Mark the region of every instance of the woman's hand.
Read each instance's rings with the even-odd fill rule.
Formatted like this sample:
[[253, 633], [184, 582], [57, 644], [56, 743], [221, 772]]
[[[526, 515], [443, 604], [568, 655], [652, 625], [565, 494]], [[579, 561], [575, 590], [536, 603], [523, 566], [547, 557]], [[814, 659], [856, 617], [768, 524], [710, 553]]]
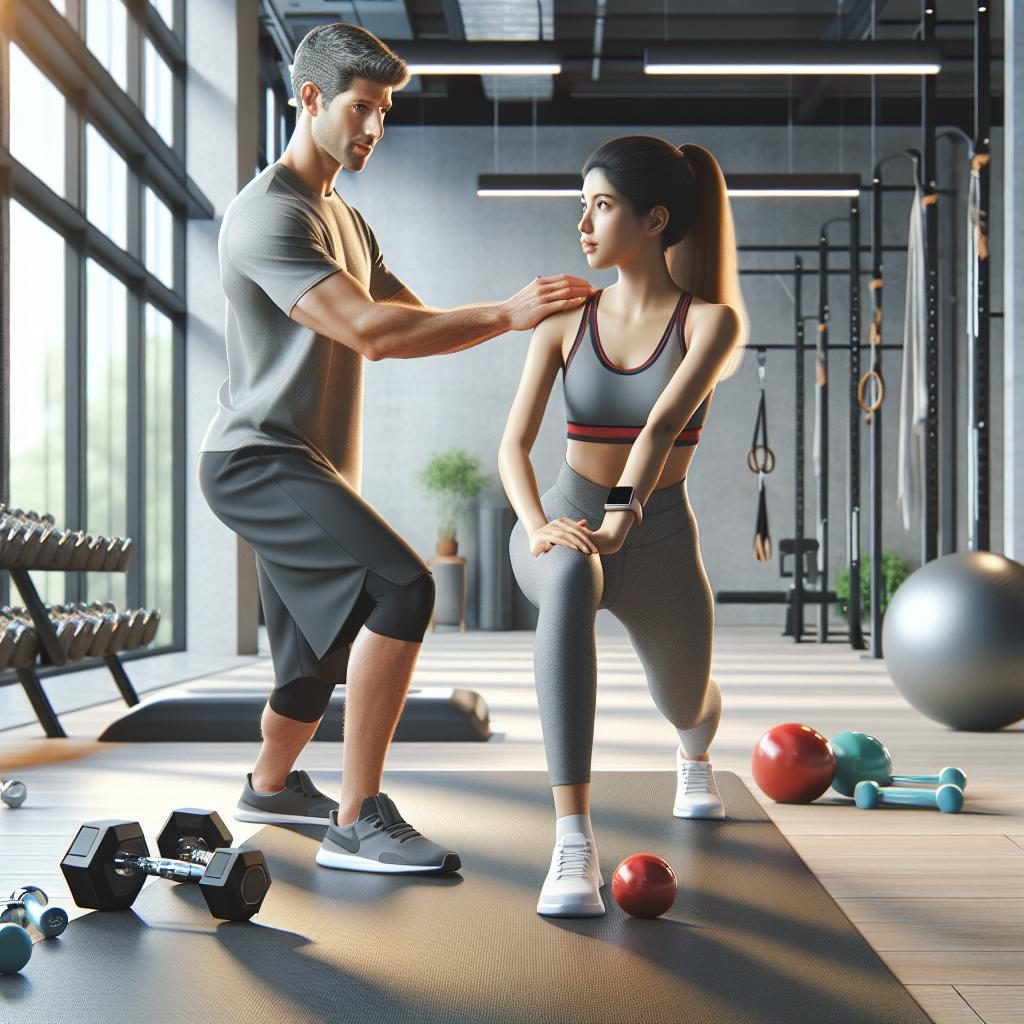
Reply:
[[589, 532], [589, 536], [601, 555], [610, 555], [619, 551], [625, 541], [625, 533], [620, 531], [611, 531], [603, 526], [596, 531]]
[[599, 549], [592, 539], [595, 535], [585, 527], [587, 519], [573, 520], [562, 516], [545, 524], [535, 530], [530, 536], [530, 548], [533, 555], [538, 556], [550, 550], [554, 545], [560, 545], [575, 549], [589, 555], [598, 553]]

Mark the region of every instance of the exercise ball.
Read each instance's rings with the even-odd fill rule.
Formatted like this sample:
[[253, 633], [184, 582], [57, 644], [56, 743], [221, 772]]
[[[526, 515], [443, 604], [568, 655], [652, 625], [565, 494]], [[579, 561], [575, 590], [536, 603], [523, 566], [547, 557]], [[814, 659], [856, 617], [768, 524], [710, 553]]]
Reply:
[[1024, 718], [1024, 566], [990, 551], [949, 554], [919, 568], [897, 589], [884, 615], [882, 635], [885, 662], [896, 688], [915, 709], [930, 718], [958, 730], [987, 731], [1000, 729]]

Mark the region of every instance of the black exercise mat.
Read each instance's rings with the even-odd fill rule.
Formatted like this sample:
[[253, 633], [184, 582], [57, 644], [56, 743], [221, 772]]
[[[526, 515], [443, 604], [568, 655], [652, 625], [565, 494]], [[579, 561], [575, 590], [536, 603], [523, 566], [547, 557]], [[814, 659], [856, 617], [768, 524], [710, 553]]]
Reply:
[[670, 815], [675, 781], [671, 773], [597, 773], [594, 778], [594, 823], [606, 881], [621, 858], [639, 850], [657, 853], [674, 865], [680, 881], [680, 898], [667, 916], [653, 921], [629, 919], [606, 894], [608, 914], [597, 919], [550, 919], [535, 915], [536, 898], [549, 861], [553, 828], [545, 773], [404, 773], [389, 775], [387, 789], [417, 826], [461, 852], [462, 875], [447, 878], [359, 874], [318, 868], [313, 861], [320, 830], [263, 829], [252, 839], [267, 855], [275, 882], [256, 924], [217, 924], [208, 915], [197, 887], [156, 881], [144, 890], [132, 911], [91, 914], [72, 923], [62, 940], [39, 944], [21, 982], [0, 979], [0, 998], [9, 1001], [12, 1019], [52, 1024], [117, 1021], [174, 1022], [327, 1022], [450, 1024], [665, 1022], [692, 1024], [926, 1024], [929, 1019], [844, 916], [734, 774], [718, 773], [729, 817], [725, 822], [676, 820]]
[[[271, 684], [219, 682], [194, 684], [143, 701], [110, 724], [99, 737], [99, 741], [118, 742], [260, 742], [260, 717], [271, 692]], [[397, 742], [482, 742], [490, 739], [489, 710], [483, 697], [477, 692], [461, 688], [421, 687], [410, 690], [393, 738]], [[343, 734], [345, 686], [335, 688], [313, 740], [340, 742]]]

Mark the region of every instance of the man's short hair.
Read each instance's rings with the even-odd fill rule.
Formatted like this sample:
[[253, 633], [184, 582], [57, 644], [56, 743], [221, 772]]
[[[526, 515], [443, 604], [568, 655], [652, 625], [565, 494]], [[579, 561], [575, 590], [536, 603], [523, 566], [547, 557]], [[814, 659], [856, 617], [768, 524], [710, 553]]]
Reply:
[[362, 78], [378, 84], [399, 88], [407, 83], [410, 77], [406, 62], [392, 51], [372, 33], [360, 27], [343, 23], [335, 23], [315, 27], [301, 40], [294, 57], [291, 76], [294, 96], [300, 112], [302, 108], [300, 93], [302, 85], [307, 81], [315, 84], [320, 90], [325, 107], [338, 94], [347, 90], [355, 78]]

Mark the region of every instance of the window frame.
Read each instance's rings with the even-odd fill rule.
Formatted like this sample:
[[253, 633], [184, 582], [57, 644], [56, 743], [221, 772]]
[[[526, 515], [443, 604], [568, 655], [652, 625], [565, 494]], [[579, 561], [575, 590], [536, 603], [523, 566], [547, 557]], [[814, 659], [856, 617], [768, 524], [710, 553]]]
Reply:
[[[90, 258], [121, 282], [127, 289], [127, 532], [136, 542], [136, 556], [127, 580], [127, 606], [144, 606], [146, 449], [145, 442], [145, 361], [147, 304], [166, 316], [172, 324], [174, 380], [172, 386], [173, 450], [173, 634], [168, 645], [122, 655], [125, 659], [184, 649], [186, 625], [185, 485], [187, 464], [185, 398], [185, 220], [211, 218], [213, 205], [187, 174], [184, 161], [185, 89], [184, 2], [175, 0], [173, 26], [167, 26], [149, 0], [125, 0], [127, 41], [127, 88], [122, 90], [84, 43], [84, 0], [67, 0], [64, 16], [50, 4], [6, 5], [0, 24], [0, 292], [0, 433], [10, 438], [9, 202], [14, 199], [65, 240], [65, 382], [66, 508], [50, 510], [68, 527], [77, 527], [86, 521], [86, 267]], [[9, 145], [9, 45], [14, 42], [65, 97], [65, 196], [58, 195], [11, 156]], [[125, 248], [117, 245], [86, 218], [85, 135], [88, 121], [126, 162], [128, 182], [126, 201], [127, 235]], [[168, 145], [144, 115], [144, 49], [147, 36], [173, 75], [173, 145]], [[173, 227], [173, 287], [168, 287], [145, 267], [145, 190], [148, 186], [171, 211]], [[85, 574], [69, 573], [65, 575], [66, 601], [85, 600]], [[10, 499], [10, 456], [6, 443], [0, 446], [0, 493]], [[0, 601], [9, 601], [9, 577], [0, 580]]]

